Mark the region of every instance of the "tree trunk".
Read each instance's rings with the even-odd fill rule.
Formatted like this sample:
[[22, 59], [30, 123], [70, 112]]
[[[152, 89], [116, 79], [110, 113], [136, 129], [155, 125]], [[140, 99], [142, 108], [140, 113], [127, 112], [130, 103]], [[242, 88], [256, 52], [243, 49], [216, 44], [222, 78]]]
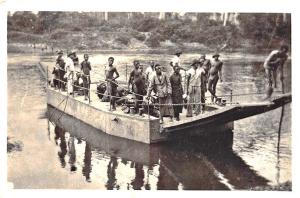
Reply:
[[104, 12], [104, 20], [107, 21], [108, 21], [108, 12]]
[[165, 12], [160, 12], [159, 17], [160, 20], [165, 20]]
[[228, 18], [228, 13], [224, 13], [224, 17], [223, 26], [226, 26]]

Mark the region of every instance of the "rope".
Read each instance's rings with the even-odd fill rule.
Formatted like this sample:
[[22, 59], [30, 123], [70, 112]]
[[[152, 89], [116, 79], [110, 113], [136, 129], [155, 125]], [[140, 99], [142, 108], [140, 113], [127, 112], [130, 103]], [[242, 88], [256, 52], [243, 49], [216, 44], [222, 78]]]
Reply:
[[[149, 106], [176, 106], [191, 105], [216, 105], [216, 103], [203, 103], [199, 102], [201, 103], [186, 103], [170, 104], [171, 103], [167, 104], [158, 104], [160, 103], [149, 104]], [[224, 104], [232, 104], [237, 105], [241, 103], [235, 102], [227, 102], [225, 103], [221, 103]]]

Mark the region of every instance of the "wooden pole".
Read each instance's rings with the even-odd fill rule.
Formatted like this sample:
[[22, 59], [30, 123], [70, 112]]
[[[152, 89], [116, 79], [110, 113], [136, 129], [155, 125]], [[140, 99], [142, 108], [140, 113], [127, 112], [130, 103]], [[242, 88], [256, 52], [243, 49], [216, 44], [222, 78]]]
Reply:
[[48, 79], [48, 64], [47, 66], [46, 79], [46, 86], [48, 89], [48, 82], [49, 84]]

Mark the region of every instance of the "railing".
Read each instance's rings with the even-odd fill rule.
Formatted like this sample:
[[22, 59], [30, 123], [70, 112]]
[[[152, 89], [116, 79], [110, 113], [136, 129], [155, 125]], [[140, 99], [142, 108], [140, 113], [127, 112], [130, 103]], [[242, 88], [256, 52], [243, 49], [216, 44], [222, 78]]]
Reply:
[[[149, 98], [147, 101], [143, 100], [134, 99], [135, 102], [144, 102], [143, 104], [139, 104], [136, 106], [141, 107], [147, 106], [148, 114], [149, 120], [150, 118], [149, 106], [153, 106], [157, 107], [162, 106], [184, 106], [193, 105], [191, 106], [198, 105], [217, 105], [215, 104], [222, 105], [237, 105], [241, 99], [241, 97], [248, 96], [246, 97], [257, 95], [261, 95], [266, 93], [251, 93], [233, 94], [233, 90], [230, 90], [230, 94], [220, 95], [217, 97], [223, 99], [223, 101], [211, 102], [196, 102], [196, 101], [185, 103], [173, 104], [168, 104], [150, 103]], [[76, 85], [74, 83], [72, 77], [72, 81], [73, 91], [72, 96], [75, 97], [74, 87], [75, 87], [81, 90], [86, 90], [88, 93], [88, 103], [91, 104], [91, 87], [90, 84], [95, 84], [95, 83], [89, 82], [88, 84], [88, 88]], [[92, 92], [98, 95], [100, 95], [105, 96], [110, 98], [110, 106], [112, 98], [119, 99], [127, 99], [123, 96], [114, 96], [109, 94], [101, 93], [96, 90]], [[133, 92], [119, 84], [113, 81], [108, 81], [122, 88], [129, 93], [130, 93], [136, 96], [145, 97], [144, 95], [141, 95]], [[60, 82], [60, 85], [58, 87], [59, 91], [63, 91], [61, 85], [65, 85], [67, 93], [69, 93], [68, 90], [67, 82], [60, 79], [54, 79], [58, 82]], [[79, 74], [86, 77], [90, 77], [90, 75], [86, 75], [81, 72], [75, 71], [73, 72], [77, 73], [81, 73]], [[127, 77], [128, 67], [126, 63], [126, 65], [126, 82], [128, 81]], [[48, 65], [47, 67], [47, 88], [48, 86]], [[109, 82], [106, 80], [100, 80], [96, 83], [102, 82]], [[57, 67], [55, 68], [61, 70], [65, 71], [63, 69]], [[210, 96], [206, 96], [205, 99], [211, 98], [210, 97]]]

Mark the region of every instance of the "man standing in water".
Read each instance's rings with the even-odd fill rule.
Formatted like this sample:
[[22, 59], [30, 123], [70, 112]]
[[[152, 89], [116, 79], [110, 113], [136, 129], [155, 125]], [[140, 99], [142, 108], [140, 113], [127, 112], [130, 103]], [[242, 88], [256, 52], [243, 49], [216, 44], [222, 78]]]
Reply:
[[274, 83], [274, 88], [277, 88], [277, 70], [279, 66], [280, 76], [281, 83], [283, 80], [283, 66], [288, 57], [287, 54], [288, 50], [288, 46], [286, 45], [282, 45], [279, 50], [273, 50], [266, 59], [264, 63], [265, 72], [267, 77], [268, 83], [267, 97], [265, 98], [270, 98], [273, 92], [273, 81]]
[[222, 70], [223, 62], [219, 60], [219, 54], [215, 54], [212, 56], [214, 59], [212, 62], [211, 67], [209, 71], [208, 88], [208, 89], [211, 94], [211, 102], [214, 102], [214, 98], [215, 100], [217, 98], [216, 93], [216, 88], [219, 78], [222, 83]]
[[90, 83], [90, 77], [91, 65], [89, 61], [88, 62], [89, 57], [88, 54], [84, 54], [84, 60], [81, 64], [81, 70], [83, 74], [82, 77], [84, 90], [85, 100], [89, 99], [88, 98]]
[[155, 74], [151, 80], [150, 85], [148, 89], [147, 96], [147, 98], [149, 101], [152, 90], [156, 93], [159, 99], [159, 106], [161, 123], [163, 123], [163, 117], [168, 116], [170, 116], [170, 120], [173, 121], [174, 112], [173, 110], [173, 106], [167, 104], [172, 104], [171, 93], [172, 95], [172, 90], [170, 82], [168, 77], [163, 73], [162, 74], [161, 68], [159, 64], [155, 64], [155, 69], [156, 73]]
[[68, 55], [67, 60], [66, 58], [66, 63], [65, 67], [66, 71], [65, 77], [67, 78], [67, 90], [68, 94], [72, 95], [73, 93], [74, 95], [73, 90], [73, 85], [74, 69], [75, 71], [73, 60], [74, 56], [74, 52], [70, 52]]
[[[109, 57], [108, 60], [108, 64], [109, 64], [108, 68], [106, 68], [105, 72], [107, 84], [107, 94], [110, 95], [110, 111], [114, 111], [116, 110], [115, 101], [115, 97], [117, 93], [117, 84], [115, 80], [119, 77], [119, 74], [115, 66], [113, 66], [114, 60], [114, 58], [113, 57]], [[115, 78], [114, 75], [114, 74], [116, 74]]]

